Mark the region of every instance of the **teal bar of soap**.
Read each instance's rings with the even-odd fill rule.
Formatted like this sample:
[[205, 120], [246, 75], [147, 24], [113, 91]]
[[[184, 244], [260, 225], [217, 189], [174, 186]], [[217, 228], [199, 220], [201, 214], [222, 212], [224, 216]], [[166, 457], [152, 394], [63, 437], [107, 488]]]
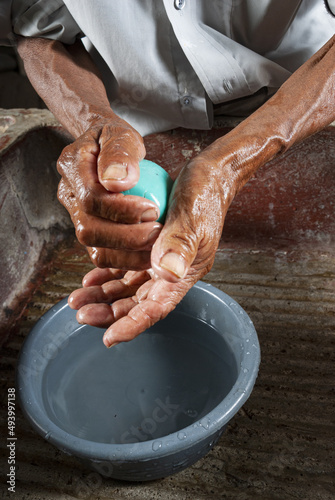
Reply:
[[129, 190], [123, 191], [123, 195], [131, 195], [140, 196], [154, 202], [158, 207], [160, 211], [160, 215], [158, 219], [159, 223], [164, 223], [167, 211], [170, 192], [172, 188], [173, 182], [170, 176], [164, 169], [154, 162], [147, 160], [143, 160], [139, 163], [140, 167], [140, 177], [138, 182], [134, 187]]

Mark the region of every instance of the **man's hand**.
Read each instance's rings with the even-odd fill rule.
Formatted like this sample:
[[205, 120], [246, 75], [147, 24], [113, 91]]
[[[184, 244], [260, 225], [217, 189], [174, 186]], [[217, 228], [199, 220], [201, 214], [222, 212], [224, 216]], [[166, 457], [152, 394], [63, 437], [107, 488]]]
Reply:
[[18, 37], [18, 51], [24, 62], [26, 72], [35, 89], [58, 119], [76, 141], [64, 150], [58, 163], [58, 168], [62, 178], [59, 188], [59, 199], [70, 213], [79, 241], [86, 245], [94, 263], [99, 266], [112, 266], [130, 269], [144, 269], [150, 267], [150, 250], [159, 233], [161, 225], [154, 221], [159, 217], [159, 210], [152, 201], [130, 196], [124, 197], [120, 192], [134, 186], [139, 178], [139, 162], [145, 155], [145, 149], [142, 138], [130, 125], [116, 115], [110, 107], [105, 88], [98, 70], [79, 39], [72, 45], [65, 45], [59, 42], [45, 39]]
[[145, 156], [145, 149], [142, 138], [132, 127], [122, 120], [116, 117], [112, 120], [98, 120], [72, 144], [65, 148], [58, 162], [58, 169], [62, 177], [58, 192], [59, 201], [63, 204], [70, 214], [79, 242], [87, 247], [93, 263], [100, 267], [113, 266], [124, 269], [144, 270], [150, 267], [150, 251], [161, 230], [161, 225], [155, 221], [159, 216], [159, 210], [154, 203], [143, 198], [121, 194], [120, 191], [129, 189], [137, 183], [139, 176], [139, 161]]

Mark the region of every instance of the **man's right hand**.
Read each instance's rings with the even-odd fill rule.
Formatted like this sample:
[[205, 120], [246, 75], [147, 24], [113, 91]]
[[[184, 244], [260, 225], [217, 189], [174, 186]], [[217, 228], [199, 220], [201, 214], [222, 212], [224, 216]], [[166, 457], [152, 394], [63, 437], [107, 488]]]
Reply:
[[58, 170], [62, 177], [59, 185], [58, 194], [59, 201], [63, 204], [70, 214], [79, 242], [87, 247], [92, 261], [97, 267], [110, 267], [112, 262], [114, 267], [137, 270], [150, 268], [150, 251], [160, 232], [162, 225], [155, 221], [159, 216], [159, 210], [154, 203], [143, 198], [128, 195], [125, 196], [120, 192], [134, 187], [139, 179], [139, 162], [146, 155], [142, 137], [129, 124], [117, 117], [113, 118], [99, 119], [92, 123], [91, 127], [74, 142], [63, 150], [58, 162]]
[[156, 221], [159, 216], [159, 210], [153, 202], [139, 197], [123, 196], [120, 192], [133, 187], [139, 178], [139, 162], [146, 155], [142, 137], [126, 122], [120, 118], [112, 111], [102, 79], [97, 68], [79, 39], [72, 45], [65, 45], [60, 42], [41, 38], [30, 38], [18, 37], [18, 51], [24, 62], [26, 72], [35, 89], [66, 130], [75, 138], [75, 142], [65, 148], [58, 162], [58, 169], [62, 177], [58, 193], [59, 199], [70, 213], [79, 241], [87, 247], [93, 262], [100, 267], [111, 266], [126, 269], [142, 270], [150, 267], [150, 250], [158, 235], [162, 226]]

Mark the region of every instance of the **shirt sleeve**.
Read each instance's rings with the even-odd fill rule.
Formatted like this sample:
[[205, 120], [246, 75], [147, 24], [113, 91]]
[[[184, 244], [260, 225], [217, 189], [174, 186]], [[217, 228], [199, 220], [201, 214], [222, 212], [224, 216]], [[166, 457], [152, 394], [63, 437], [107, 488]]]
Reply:
[[26, 37], [41, 37], [60, 41], [66, 44], [70, 44], [74, 43], [76, 39], [83, 36], [79, 27], [73, 18], [62, 0], [7, 0], [1, 1], [0, 14], [0, 42], [5, 43], [19, 35]]

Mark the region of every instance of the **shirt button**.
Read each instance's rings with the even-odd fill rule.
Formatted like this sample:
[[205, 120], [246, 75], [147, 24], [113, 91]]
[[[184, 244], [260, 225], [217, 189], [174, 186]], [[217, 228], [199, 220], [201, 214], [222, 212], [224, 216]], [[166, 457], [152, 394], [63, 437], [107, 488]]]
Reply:
[[185, 96], [182, 100], [182, 101], [185, 106], [189, 106], [192, 102], [192, 97], [190, 96]]
[[180, 10], [184, 8], [185, 4], [185, 0], [175, 0], [174, 3], [175, 8], [178, 10]]

